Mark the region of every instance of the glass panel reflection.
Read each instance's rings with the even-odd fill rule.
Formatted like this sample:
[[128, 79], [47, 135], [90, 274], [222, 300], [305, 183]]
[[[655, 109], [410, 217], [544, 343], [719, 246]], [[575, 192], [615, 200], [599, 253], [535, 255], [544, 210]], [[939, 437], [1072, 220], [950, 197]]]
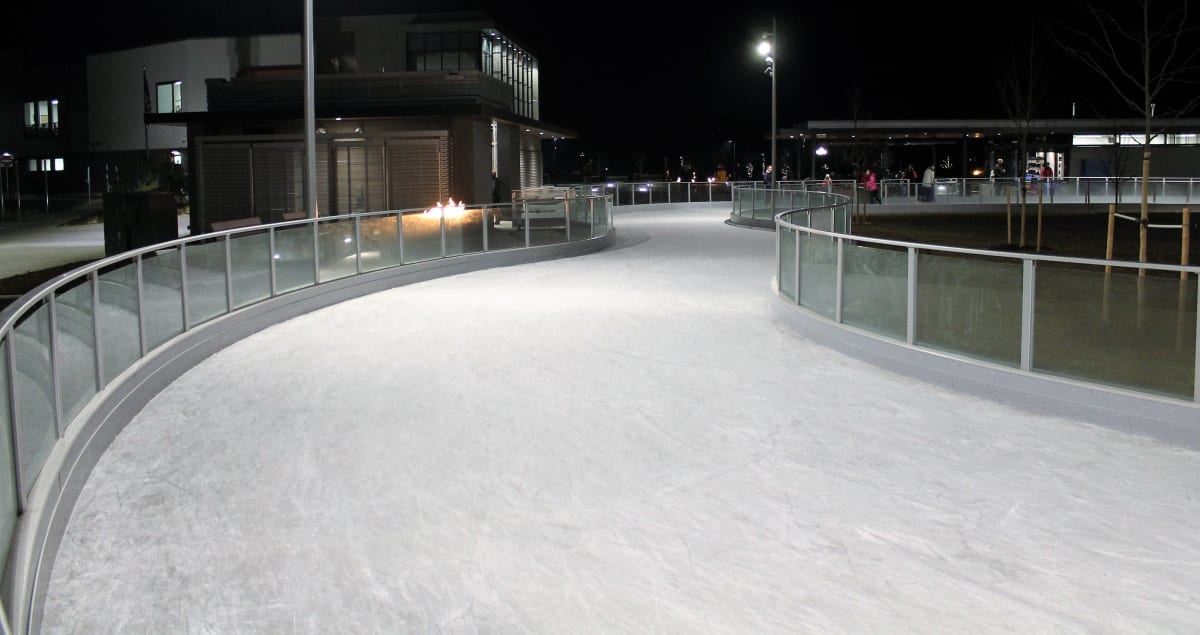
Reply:
[[16, 328], [12, 336], [16, 361], [16, 374], [14, 382], [17, 445], [22, 478], [26, 496], [56, 440], [53, 374], [50, 353], [50, 331], [48, 306], [44, 303], [30, 312]]
[[65, 421], [70, 423], [96, 393], [98, 385], [95, 360], [95, 336], [93, 319], [92, 284], [88, 278], [84, 278], [68, 288], [60, 288], [56, 295], [55, 308], [55, 319], [57, 332], [56, 349], [56, 366], [59, 376], [61, 402]]
[[1000, 260], [921, 253], [918, 257], [916, 337], [917, 344], [1018, 367], [1020, 359], [1022, 267], [1020, 261]]
[[275, 260], [277, 292], [283, 293], [315, 284], [313, 232], [313, 225], [309, 223], [284, 227], [274, 231], [275, 252], [272, 256]]
[[347, 277], [357, 273], [357, 244], [354, 221], [349, 219], [318, 222], [318, 236], [320, 275], [321, 282]]
[[145, 304], [143, 315], [146, 326], [147, 351], [152, 350], [173, 337], [183, 332], [182, 283], [180, 247], [175, 247], [168, 249], [142, 255], [143, 283], [143, 300]]
[[231, 235], [229, 247], [230, 251], [230, 271], [232, 290], [233, 308], [239, 308], [270, 297], [271, 290], [270, 273], [270, 262], [271, 258], [269, 233], [265, 231], [250, 232]]
[[100, 272], [99, 295], [99, 344], [102, 352], [104, 383], [109, 383], [141, 356], [137, 285], [135, 264], [131, 261]]
[[190, 326], [202, 323], [227, 312], [228, 308], [226, 277], [225, 239], [187, 244], [185, 248], [187, 271], [188, 302]]
[[1194, 392], [1196, 349], [1196, 281], [1180, 281], [1176, 273], [1138, 276], [1137, 271], [1116, 269], [1108, 275], [1101, 268], [1071, 268], [1042, 264], [1038, 266], [1035, 302], [1033, 368], [1039, 371], [1190, 400]]
[[843, 294], [842, 321], [847, 324], [901, 340], [906, 339], [907, 293], [907, 251], [873, 246], [869, 244], [846, 241], [843, 248]]

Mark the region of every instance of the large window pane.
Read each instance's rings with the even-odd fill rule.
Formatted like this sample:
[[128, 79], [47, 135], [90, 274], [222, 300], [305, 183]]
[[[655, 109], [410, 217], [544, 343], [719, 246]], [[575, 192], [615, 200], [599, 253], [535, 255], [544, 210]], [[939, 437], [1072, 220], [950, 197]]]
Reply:
[[1176, 274], [1138, 276], [1136, 270], [1118, 270], [1106, 275], [1102, 268], [1078, 269], [1042, 265], [1038, 267], [1035, 302], [1033, 367], [1039, 371], [1191, 400], [1194, 391], [1196, 350], [1196, 284], [1194, 280], [1181, 283]]
[[920, 253], [918, 257], [916, 338], [918, 344], [1013, 366], [1019, 366], [1020, 355], [1022, 266], [1019, 261], [999, 261], [977, 258]]

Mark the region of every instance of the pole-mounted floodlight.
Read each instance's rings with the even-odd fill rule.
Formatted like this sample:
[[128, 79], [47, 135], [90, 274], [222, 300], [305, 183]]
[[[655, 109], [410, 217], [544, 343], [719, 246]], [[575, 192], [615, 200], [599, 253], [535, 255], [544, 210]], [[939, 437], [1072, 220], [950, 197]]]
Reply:
[[[777, 162], [776, 147], [776, 133], [777, 129], [776, 118], [777, 103], [776, 90], [776, 52], [774, 44], [776, 29], [776, 22], [773, 15], [772, 20], [772, 28], [770, 32], [764, 35], [757, 48], [759, 54], [763, 56], [768, 66], [764, 72], [771, 76], [771, 131], [770, 135], [771, 155], [770, 165], [773, 171]], [[774, 180], [774, 170], [771, 178]]]

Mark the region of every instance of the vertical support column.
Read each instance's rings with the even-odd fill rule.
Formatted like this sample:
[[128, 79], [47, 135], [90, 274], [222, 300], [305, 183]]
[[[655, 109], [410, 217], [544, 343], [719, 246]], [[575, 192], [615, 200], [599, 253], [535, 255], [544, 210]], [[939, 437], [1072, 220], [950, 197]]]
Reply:
[[1197, 276], [1196, 311], [1195, 337], [1194, 353], [1195, 357], [1194, 368], [1194, 376], [1193, 399], [1194, 402], [1200, 403], [1200, 276]]
[[[1181, 259], [1181, 266], [1188, 266], [1189, 262], [1190, 238], [1190, 208], [1184, 207], [1182, 211]], [[1180, 271], [1180, 280], [1186, 280], [1188, 276], [1187, 271]]]
[[47, 297], [49, 336], [49, 348], [48, 353], [51, 378], [51, 387], [52, 407], [56, 439], [61, 439], [63, 434], [61, 384], [59, 373], [59, 366], [57, 362], [58, 341], [57, 332], [56, 297], [54, 293], [50, 293]]
[[233, 278], [232, 271], [231, 238], [231, 234], [225, 234], [224, 239], [225, 273], [227, 309], [227, 313], [234, 310], [233, 288], [232, 279]]
[[399, 254], [400, 264], [403, 265], [405, 261], [403, 222], [402, 218], [403, 216], [403, 211], [397, 211], [397, 235], [399, 243]]
[[1032, 371], [1032, 364], [1034, 329], [1035, 294], [1036, 276], [1034, 263], [1033, 259], [1023, 259], [1022, 301], [1020, 352], [1020, 366], [1022, 370]]
[[94, 270], [88, 274], [92, 287], [91, 299], [92, 309], [93, 344], [94, 364], [97, 381], [97, 391], [102, 391], [106, 386], [103, 359], [103, 339], [101, 330], [99, 314], [100, 310], [99, 289], [99, 272]]
[[321, 280], [320, 273], [319, 235], [319, 221], [315, 219], [310, 220], [312, 231], [313, 264], [314, 270], [314, 285], [320, 284]]
[[530, 220], [528, 216], [528, 206], [527, 202], [523, 201], [521, 202], [522, 210], [523, 226], [525, 238], [525, 247], [529, 247], [531, 244], [531, 237]]
[[186, 332], [190, 329], [190, 304], [188, 290], [188, 283], [186, 253], [186, 243], [180, 245], [181, 303], [183, 323], [183, 331]]
[[907, 287], [906, 296], [906, 344], [915, 345], [917, 310], [917, 269], [918, 255], [915, 247], [908, 247]]
[[12, 440], [12, 454], [14, 482], [16, 489], [16, 500], [19, 514], [26, 510], [27, 504], [22, 465], [21, 439], [19, 433], [17, 394], [15, 388], [17, 373], [15, 361], [13, 330], [11, 328], [5, 335], [6, 342], [4, 363], [7, 367], [7, 384], [4, 388], [8, 393], [9, 421], [9, 433]]
[[841, 325], [842, 321], [843, 293], [844, 245], [844, 240], [840, 236], [836, 238], [835, 303], [835, 322]]
[[801, 274], [800, 268], [801, 258], [801, 236], [804, 235], [799, 229], [792, 230], [795, 235], [794, 264], [793, 262], [794, 280], [794, 296], [796, 304], [800, 306]]
[[440, 240], [440, 248], [441, 258], [445, 258], [447, 255], [447, 242], [445, 220], [445, 208], [439, 208], [439, 218]]
[[271, 297], [275, 297], [278, 293], [277, 288], [277, 268], [276, 261], [277, 257], [275, 235], [275, 231], [273, 227], [268, 229], [269, 247], [269, 261], [270, 283], [270, 291]]
[[354, 217], [354, 235], [356, 258], [356, 274], [362, 274], [362, 258], [361, 235], [361, 228], [360, 224], [361, 216], [356, 214]]
[[138, 321], [140, 353], [139, 358], [145, 357], [147, 350], [146, 325], [145, 321], [143, 271], [143, 259], [142, 254], [138, 254], [135, 259], [136, 283], [136, 291], [138, 307]]

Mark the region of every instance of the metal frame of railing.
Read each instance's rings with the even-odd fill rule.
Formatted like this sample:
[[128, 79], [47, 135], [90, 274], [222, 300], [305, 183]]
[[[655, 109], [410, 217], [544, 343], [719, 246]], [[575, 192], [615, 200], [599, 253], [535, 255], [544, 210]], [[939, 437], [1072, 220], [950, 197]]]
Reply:
[[[447, 210], [396, 210], [298, 220], [226, 230], [169, 241], [104, 258], [54, 278], [0, 311], [0, 419], [7, 448], [1, 448], [0, 470], [7, 468], [10, 482], [0, 488], [0, 536], [7, 551], [4, 610], [0, 614], [2, 632], [26, 632], [37, 623], [36, 586], [44, 583], [49, 573], [43, 569], [51, 520], [71, 479], [86, 478], [62, 463], [78, 458], [78, 448], [63, 448], [64, 439], [86, 444], [73, 438], [108, 391], [130, 378], [146, 360], [196, 329], [205, 329], [247, 309], [306, 290], [370, 274], [402, 273], [419, 265], [471, 257], [610, 240], [614, 229], [611, 195], [597, 194], [566, 200], [466, 206], [459, 221]], [[492, 225], [493, 214], [526, 221], [503, 231]], [[117, 324], [134, 335], [124, 340], [104, 328]], [[283, 280], [286, 263], [293, 278], [299, 273], [299, 282]], [[64, 339], [76, 336], [81, 345], [69, 347]], [[113, 351], [128, 347], [114, 365]], [[247, 260], [242, 247], [257, 251]], [[117, 314], [128, 315], [123, 322], [114, 321]], [[247, 261], [262, 268], [246, 270]], [[247, 296], [242, 287], [258, 289]]]

